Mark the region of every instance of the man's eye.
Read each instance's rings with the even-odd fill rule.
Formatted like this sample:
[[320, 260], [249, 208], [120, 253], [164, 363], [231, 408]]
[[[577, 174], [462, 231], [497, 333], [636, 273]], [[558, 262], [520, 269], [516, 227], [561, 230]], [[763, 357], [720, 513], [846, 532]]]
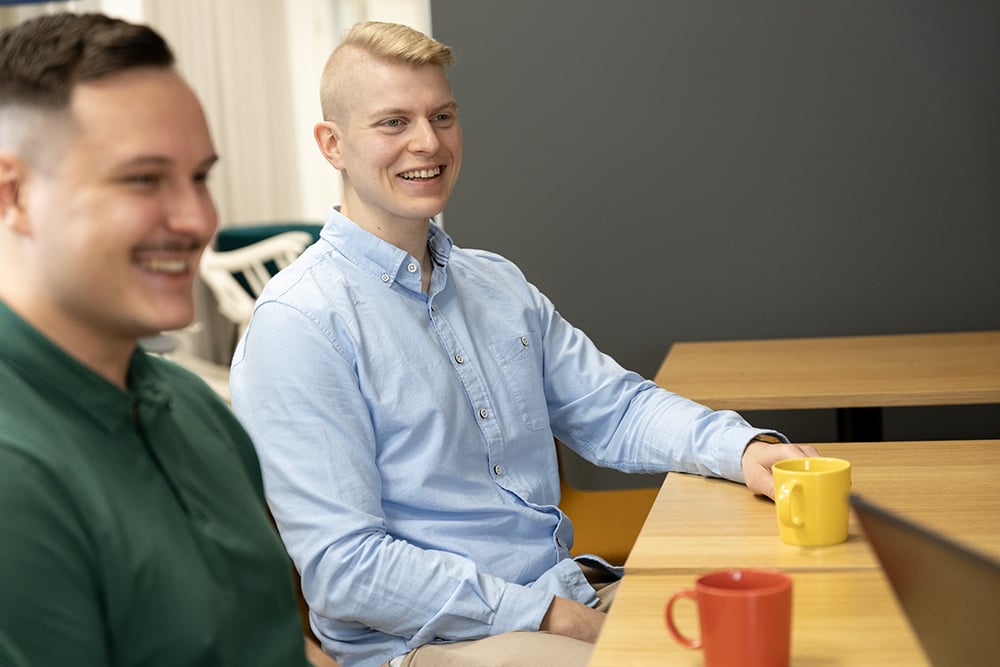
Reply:
[[162, 177], [158, 174], [135, 174], [129, 176], [124, 179], [126, 183], [139, 187], [153, 187], [157, 185], [162, 181]]
[[393, 119], [389, 119], [383, 122], [383, 126], [391, 128], [397, 128], [402, 126], [403, 122], [401, 119], [395, 118]]

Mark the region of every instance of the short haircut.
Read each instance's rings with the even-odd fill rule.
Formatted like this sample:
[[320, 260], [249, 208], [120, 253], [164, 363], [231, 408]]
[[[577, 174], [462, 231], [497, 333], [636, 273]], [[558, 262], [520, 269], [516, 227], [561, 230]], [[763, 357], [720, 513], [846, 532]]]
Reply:
[[360, 54], [391, 63], [407, 64], [415, 67], [430, 66], [446, 67], [454, 63], [455, 59], [451, 48], [415, 29], [401, 24], [371, 21], [356, 24], [346, 32], [340, 43], [327, 60], [321, 77], [320, 94], [323, 117], [329, 121], [344, 111], [343, 91], [339, 88], [349, 85], [351, 65], [355, 64]]
[[99, 14], [56, 13], [29, 20], [0, 33], [0, 106], [20, 104], [51, 109], [65, 108], [69, 104], [73, 89], [78, 83], [96, 80], [125, 70], [146, 66], [169, 67], [174, 64], [174, 55], [162, 37], [150, 28]]
[[93, 81], [128, 70], [144, 67], [173, 67], [175, 59], [170, 47], [159, 34], [150, 28], [95, 13], [79, 14], [61, 12], [31, 19], [0, 32], [0, 150], [11, 150], [25, 158], [37, 157], [41, 147], [33, 144], [32, 137], [40, 141], [41, 133], [55, 129], [48, 122], [69, 109], [74, 89], [78, 84]]

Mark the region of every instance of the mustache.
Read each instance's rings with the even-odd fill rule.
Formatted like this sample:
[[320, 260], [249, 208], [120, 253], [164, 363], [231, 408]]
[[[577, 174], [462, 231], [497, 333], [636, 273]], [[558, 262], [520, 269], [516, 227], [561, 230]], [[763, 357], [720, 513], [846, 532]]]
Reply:
[[192, 238], [172, 238], [156, 241], [143, 243], [135, 248], [135, 252], [181, 252], [186, 253], [199, 251], [207, 245], [204, 240]]

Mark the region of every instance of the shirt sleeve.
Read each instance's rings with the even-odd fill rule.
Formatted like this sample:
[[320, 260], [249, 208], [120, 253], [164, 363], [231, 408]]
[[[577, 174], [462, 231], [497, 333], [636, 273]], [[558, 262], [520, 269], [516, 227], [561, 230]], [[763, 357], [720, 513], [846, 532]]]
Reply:
[[742, 453], [753, 436], [764, 433], [785, 437], [773, 430], [754, 428], [734, 411], [716, 411], [659, 387], [655, 383], [621, 367], [615, 360], [600, 351], [584, 333], [563, 319], [544, 295], [531, 286], [544, 333], [545, 391], [553, 432], [562, 441], [592, 463], [630, 473], [688, 472], [743, 482]]
[[0, 584], [0, 626], [31, 665], [73, 665], [81, 667], [105, 667], [112, 662], [106, 651], [106, 639], [101, 620], [103, 616], [97, 591], [90, 540], [79, 520], [72, 499], [53, 473], [25, 455], [0, 443]]
[[473, 560], [453, 553], [424, 549], [393, 537], [386, 525], [372, 420], [360, 388], [348, 344], [297, 310], [281, 303], [261, 303], [234, 357], [231, 379], [233, 407], [252, 437], [262, 464], [266, 496], [286, 546], [301, 573], [304, 594], [313, 614], [344, 623], [344, 635], [352, 632], [346, 624], [358, 624], [406, 639], [407, 645], [416, 646], [438, 639], [467, 640], [514, 630], [536, 630], [554, 595], [550, 585], [533, 587], [514, 584], [478, 570]]

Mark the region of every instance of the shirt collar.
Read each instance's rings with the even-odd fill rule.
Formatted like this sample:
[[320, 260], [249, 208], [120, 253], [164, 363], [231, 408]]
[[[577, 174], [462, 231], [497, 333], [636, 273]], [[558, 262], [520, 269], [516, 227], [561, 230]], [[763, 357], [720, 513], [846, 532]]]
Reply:
[[77, 407], [81, 414], [80, 418], [93, 421], [109, 434], [126, 425], [132, 418], [132, 408], [135, 403], [158, 407], [167, 407], [170, 402], [169, 386], [163, 381], [144, 351], [137, 347], [131, 359], [128, 374], [129, 391], [124, 391], [81, 363], [10, 309], [4, 302], [0, 301], [0, 330], [4, 343], [0, 350], [0, 362], [6, 363], [28, 383], [37, 387], [43, 394], [58, 397], [60, 403]]
[[[388, 287], [395, 283], [416, 292], [422, 292], [419, 271], [410, 271], [407, 267], [412, 263], [419, 264], [415, 258], [396, 246], [367, 231], [339, 212], [339, 206], [331, 210], [320, 236], [331, 243], [345, 258]], [[435, 273], [445, 273], [453, 245], [451, 238], [432, 219], [428, 231], [428, 248], [431, 259], [435, 265]]]

